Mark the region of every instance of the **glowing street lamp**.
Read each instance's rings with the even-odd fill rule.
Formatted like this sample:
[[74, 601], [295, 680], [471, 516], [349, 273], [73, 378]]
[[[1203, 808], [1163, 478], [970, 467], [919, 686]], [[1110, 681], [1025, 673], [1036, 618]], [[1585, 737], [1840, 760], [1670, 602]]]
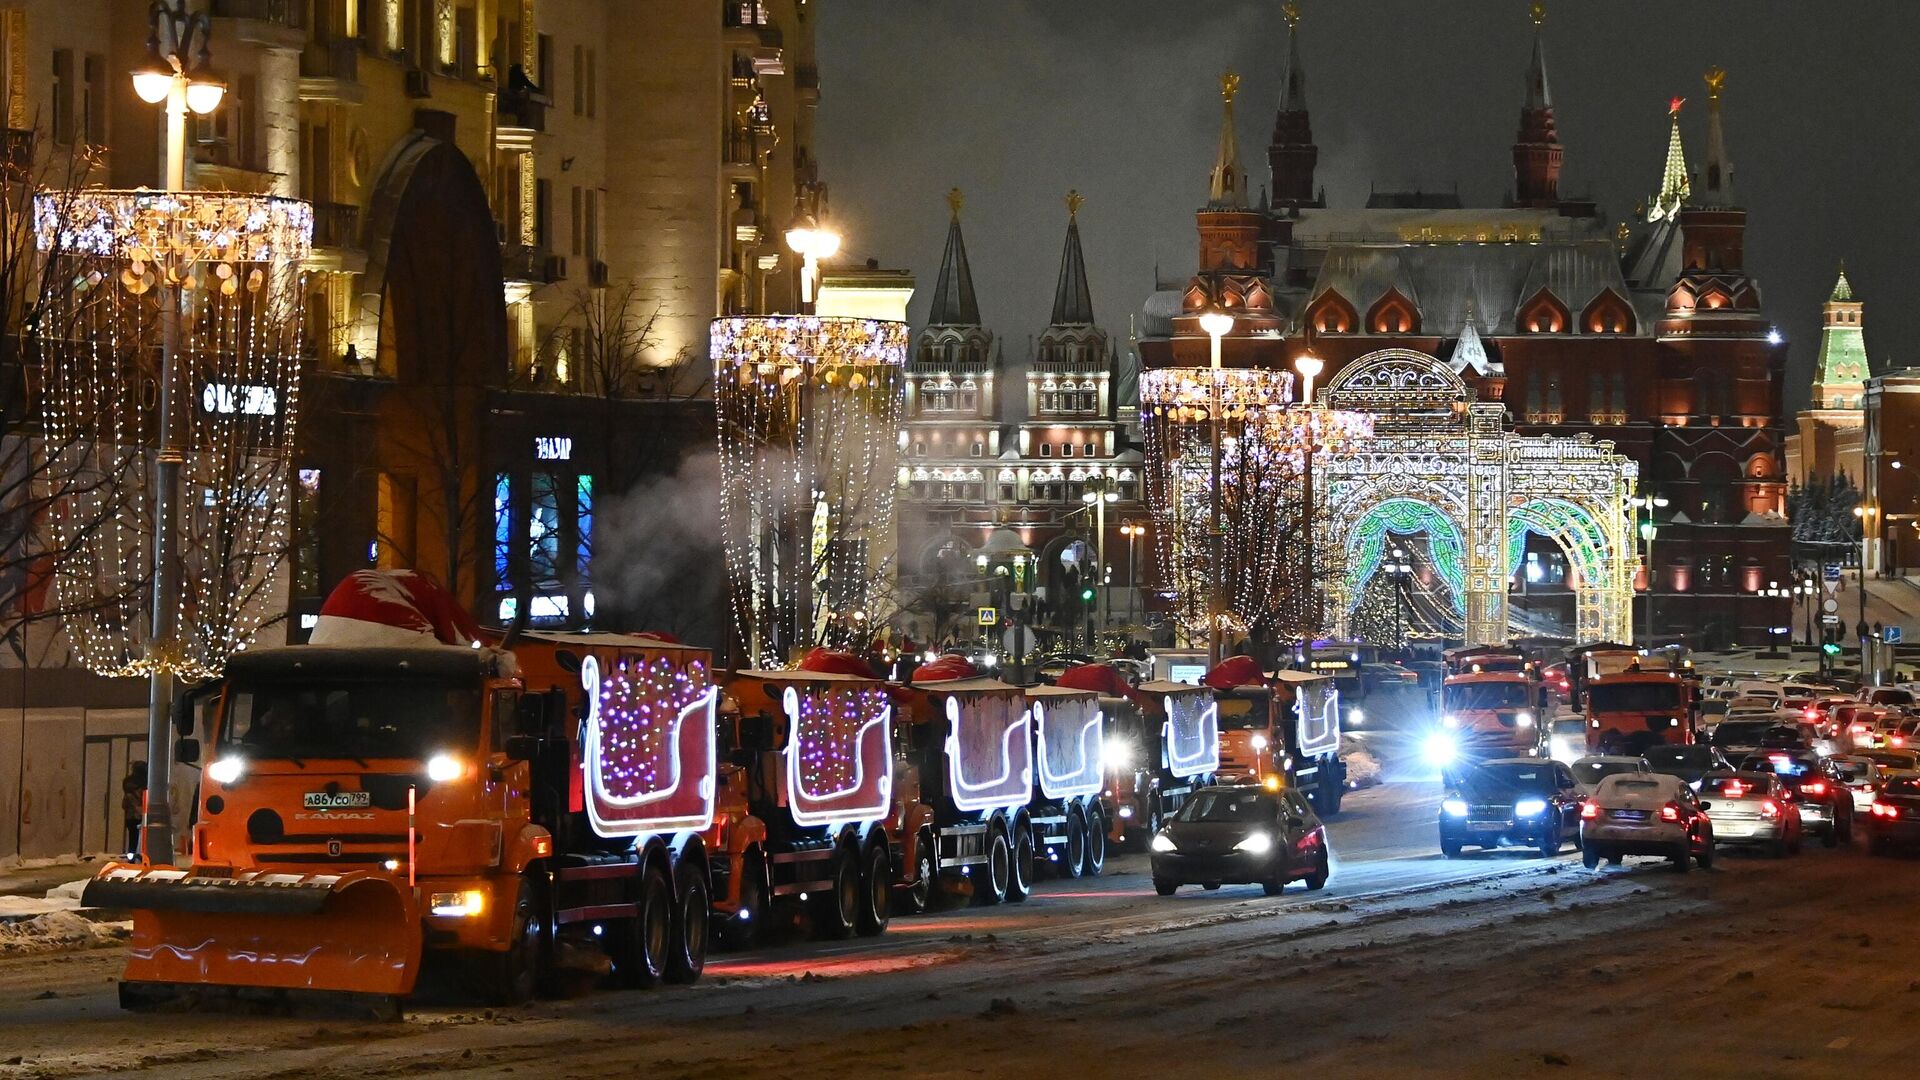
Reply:
[[1129, 623], [1136, 622], [1134, 605], [1139, 592], [1136, 575], [1135, 542], [1147, 532], [1146, 528], [1142, 523], [1128, 522], [1120, 526], [1120, 533], [1127, 538], [1128, 550], [1128, 584], [1130, 591], [1127, 614]]
[[1221, 622], [1223, 585], [1224, 535], [1222, 527], [1222, 466], [1221, 395], [1222, 337], [1233, 328], [1233, 316], [1221, 310], [1212, 309], [1199, 316], [1199, 326], [1209, 335], [1211, 346], [1211, 366], [1214, 372], [1211, 383], [1209, 417], [1211, 462], [1210, 507], [1210, 540], [1208, 606], [1208, 670], [1218, 665], [1222, 658]]
[[149, 12], [148, 56], [130, 73], [136, 95], [147, 104], [165, 104], [167, 120], [166, 159], [166, 189], [176, 192], [185, 188], [186, 114], [208, 115], [221, 103], [227, 86], [211, 69], [209, 51], [211, 24], [206, 12], [187, 12], [185, 0], [154, 0]]
[[801, 278], [801, 298], [802, 314], [813, 314], [819, 262], [836, 254], [841, 247], [841, 237], [835, 232], [821, 225], [812, 213], [801, 213], [784, 235], [788, 247], [803, 258]]
[[[1661, 495], [1648, 493], [1630, 497], [1626, 502], [1634, 510], [1637, 521], [1636, 531], [1640, 540], [1644, 542], [1644, 562], [1646, 574], [1646, 636], [1649, 647], [1653, 644], [1655, 617], [1654, 600], [1655, 578], [1652, 556], [1652, 545], [1659, 528], [1653, 520], [1653, 513], [1655, 509], [1668, 507], [1670, 499]], [[1642, 518], [1639, 512], [1645, 510], [1645, 514]]]
[[1302, 376], [1303, 386], [1301, 401], [1310, 405], [1312, 401], [1314, 380], [1324, 371], [1324, 362], [1309, 352], [1297, 357], [1294, 362], [1295, 370]]

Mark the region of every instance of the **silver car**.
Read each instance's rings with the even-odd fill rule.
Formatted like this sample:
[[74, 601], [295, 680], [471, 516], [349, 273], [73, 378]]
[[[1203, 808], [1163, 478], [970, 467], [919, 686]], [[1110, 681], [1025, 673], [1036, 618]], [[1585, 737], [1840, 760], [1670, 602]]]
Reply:
[[1771, 772], [1711, 772], [1702, 778], [1701, 799], [1710, 803], [1716, 842], [1720, 846], [1737, 845], [1763, 846], [1776, 858], [1799, 852], [1802, 843], [1803, 829], [1799, 807], [1790, 790]]

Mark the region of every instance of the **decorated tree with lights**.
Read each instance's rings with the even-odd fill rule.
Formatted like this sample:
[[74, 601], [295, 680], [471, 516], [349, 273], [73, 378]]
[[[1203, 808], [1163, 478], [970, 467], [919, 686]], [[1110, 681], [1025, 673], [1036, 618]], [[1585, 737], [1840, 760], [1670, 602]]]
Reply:
[[902, 374], [908, 335], [904, 323], [844, 318], [789, 316], [716, 319], [712, 339], [722, 475], [722, 526], [736, 634], [751, 663], [778, 667], [794, 653], [812, 646], [864, 644], [883, 582], [890, 576], [898, 432], [903, 401]]
[[[1323, 517], [1322, 498], [1311, 490], [1309, 479], [1313, 455], [1339, 453], [1369, 429], [1364, 415], [1289, 405], [1292, 375], [1251, 369], [1160, 369], [1141, 377], [1141, 411], [1147, 461], [1147, 494], [1155, 520], [1155, 551], [1176, 599], [1176, 614], [1191, 636], [1205, 637], [1214, 583], [1219, 582], [1222, 629], [1266, 646], [1318, 633], [1326, 616], [1316, 578], [1329, 568], [1328, 552], [1317, 549], [1312, 521]], [[1212, 413], [1219, 410], [1221, 561], [1215, 567], [1211, 552], [1213, 480]]]

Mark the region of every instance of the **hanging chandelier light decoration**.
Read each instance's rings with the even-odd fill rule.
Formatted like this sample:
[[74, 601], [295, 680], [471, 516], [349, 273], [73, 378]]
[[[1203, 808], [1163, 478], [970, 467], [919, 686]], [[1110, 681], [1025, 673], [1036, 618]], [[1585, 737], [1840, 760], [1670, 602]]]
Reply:
[[[1307, 503], [1307, 474], [1313, 454], [1343, 454], [1372, 431], [1366, 414], [1291, 405], [1293, 375], [1257, 369], [1170, 368], [1145, 372], [1140, 376], [1141, 420], [1145, 444], [1147, 497], [1155, 520], [1155, 551], [1175, 595], [1177, 617], [1192, 636], [1206, 635], [1210, 592], [1216, 579], [1223, 583], [1221, 629], [1269, 641], [1313, 632], [1312, 583], [1305, 556], [1313, 519]], [[1216, 403], [1219, 412], [1222, 552], [1221, 567], [1211, 566], [1212, 421]]]
[[716, 319], [711, 329], [722, 480], [721, 518], [735, 631], [751, 665], [781, 668], [795, 651], [816, 646], [845, 647], [861, 634], [892, 555], [896, 466], [909, 332], [905, 323], [840, 317], [769, 316]]
[[[46, 315], [31, 329], [45, 375], [48, 446], [61, 448], [49, 470], [70, 494], [55, 503], [47, 524], [57, 550], [73, 553], [53, 567], [52, 588], [76, 655], [90, 670], [109, 675], [173, 674], [192, 681], [212, 677], [278, 607], [273, 591], [287, 543], [289, 472], [299, 410], [302, 265], [311, 252], [312, 208], [303, 202], [254, 194], [91, 190], [44, 192], [34, 198], [35, 236], [52, 282]], [[179, 583], [173, 640], [151, 643], [154, 466], [163, 411], [180, 455], [171, 556]], [[170, 310], [174, 313], [173, 364], [163, 364]]]

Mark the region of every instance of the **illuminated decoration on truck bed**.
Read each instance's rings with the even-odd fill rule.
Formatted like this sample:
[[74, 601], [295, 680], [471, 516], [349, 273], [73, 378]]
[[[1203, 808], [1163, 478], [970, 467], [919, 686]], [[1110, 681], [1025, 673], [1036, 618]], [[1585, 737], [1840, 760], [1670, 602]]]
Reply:
[[594, 828], [603, 835], [616, 836], [708, 828], [714, 817], [715, 738], [714, 723], [718, 694], [703, 663], [695, 661], [682, 667], [663, 657], [625, 661], [603, 675], [597, 657], [584, 657], [580, 674], [584, 699], [588, 703], [583, 764], [589, 781], [587, 807]]
[[891, 735], [892, 703], [885, 691], [876, 687], [797, 687], [789, 684], [782, 692], [782, 704], [791, 732], [786, 756], [790, 814], [797, 824], [811, 827], [869, 821], [885, 816], [891, 804]]
[[1103, 715], [1094, 696], [1083, 698], [1058, 698], [1034, 701], [1031, 706], [1033, 721], [1038, 726], [1040, 750], [1040, 788], [1048, 799], [1065, 799], [1096, 793], [1102, 786]]
[[1027, 804], [1032, 796], [1031, 744], [1029, 734], [1030, 714], [1022, 697], [1010, 694], [981, 694], [947, 697], [945, 707], [949, 723], [948, 755], [952, 802], [963, 811], [987, 810]]

